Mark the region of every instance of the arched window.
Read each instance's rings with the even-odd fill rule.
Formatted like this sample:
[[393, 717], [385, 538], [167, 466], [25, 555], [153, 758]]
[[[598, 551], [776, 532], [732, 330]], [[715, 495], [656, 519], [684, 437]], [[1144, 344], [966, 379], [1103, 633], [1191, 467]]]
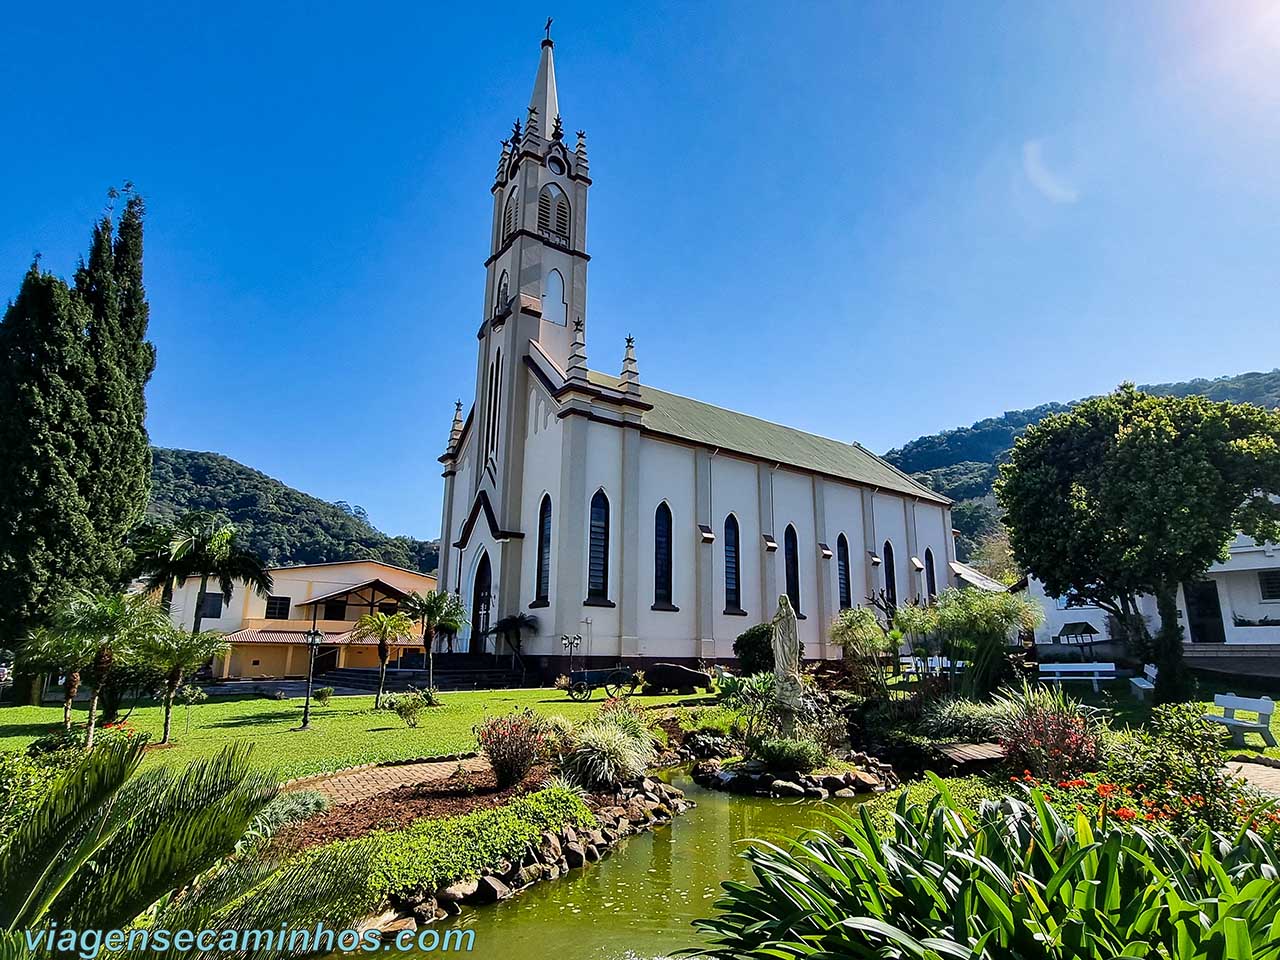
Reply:
[[926, 548], [924, 560], [925, 564], [925, 568], [926, 586], [928, 598], [931, 601], [937, 598], [937, 585], [934, 558], [931, 548]]
[[514, 187], [509, 194], [504, 209], [502, 227], [502, 239], [504, 243], [515, 232], [518, 212], [517, 197], [518, 190]]
[[801, 613], [801, 603], [800, 582], [798, 562], [798, 548], [797, 535], [795, 529], [792, 525], [787, 525], [784, 536], [784, 558], [786, 593], [797, 615]]
[[724, 524], [724, 570], [726, 610], [737, 611], [741, 609], [739, 525], [734, 514], [728, 514]]
[[542, 305], [544, 319], [562, 326], [567, 324], [567, 299], [565, 293], [565, 285], [563, 277], [558, 270], [553, 269], [548, 272], [545, 282]]
[[672, 602], [672, 513], [665, 501], [658, 505], [655, 515], [654, 563], [655, 569], [654, 606], [670, 606]]
[[598, 490], [591, 500], [590, 513], [588, 580], [588, 600], [608, 600], [609, 539], [610, 511], [608, 498], [603, 490]]
[[500, 313], [506, 308], [510, 299], [509, 290], [509, 278], [508, 273], [504, 270], [500, 276], [496, 289], [493, 307], [494, 316]]
[[549, 495], [544, 495], [540, 507], [538, 529], [535, 594], [535, 602], [547, 603], [549, 599], [549, 592], [552, 526], [552, 503]]
[[547, 184], [539, 194], [537, 220], [539, 233], [549, 237], [567, 245], [569, 238], [570, 208], [568, 198], [556, 184]]
[[891, 603], [896, 605], [897, 599], [896, 571], [892, 544], [886, 540], [883, 547], [884, 590], [887, 600]]
[[840, 609], [849, 609], [852, 605], [850, 576], [849, 552], [847, 538], [841, 533], [837, 539], [837, 568], [839, 599]]

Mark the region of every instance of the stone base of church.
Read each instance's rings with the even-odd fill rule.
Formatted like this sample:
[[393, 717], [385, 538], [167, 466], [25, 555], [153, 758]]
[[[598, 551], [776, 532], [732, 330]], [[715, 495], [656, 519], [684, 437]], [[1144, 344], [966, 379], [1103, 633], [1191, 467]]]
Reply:
[[[572, 670], [604, 670], [618, 667], [632, 671], [643, 671], [659, 663], [675, 664], [693, 669], [709, 669], [717, 663], [731, 669], [736, 669], [736, 659], [730, 658], [714, 661], [701, 661], [693, 657], [621, 657], [611, 656], [572, 657]], [[549, 684], [561, 675], [567, 675], [570, 671], [570, 658], [562, 655], [530, 656], [527, 662], [531, 678], [536, 673], [541, 679]]]

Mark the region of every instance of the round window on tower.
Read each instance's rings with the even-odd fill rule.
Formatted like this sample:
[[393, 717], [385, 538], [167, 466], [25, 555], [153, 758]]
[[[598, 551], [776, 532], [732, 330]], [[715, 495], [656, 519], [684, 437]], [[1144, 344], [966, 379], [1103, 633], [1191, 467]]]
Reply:
[[566, 166], [562, 159], [556, 156], [553, 156], [547, 160], [547, 165], [551, 172], [556, 175], [563, 175], [566, 171]]

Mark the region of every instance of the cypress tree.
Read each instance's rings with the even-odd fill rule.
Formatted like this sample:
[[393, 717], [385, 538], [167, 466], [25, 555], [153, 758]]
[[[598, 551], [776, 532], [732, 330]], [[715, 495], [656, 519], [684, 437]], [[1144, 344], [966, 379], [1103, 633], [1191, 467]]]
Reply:
[[96, 480], [86, 495], [100, 550], [94, 580], [103, 585], [123, 585], [129, 563], [128, 535], [143, 518], [150, 493], [151, 451], [145, 425], [145, 386], [154, 368], [154, 349], [145, 339], [149, 311], [142, 279], [142, 199], [131, 192], [114, 238], [111, 215], [105, 215], [94, 227], [88, 263], [82, 264], [76, 275], [75, 292], [89, 309], [92, 318], [86, 331], [87, 347], [96, 371], [88, 393], [91, 427], [85, 454]]
[[11, 302], [0, 325], [0, 462], [5, 466], [0, 472], [0, 645], [19, 646], [70, 585], [88, 580], [99, 547], [85, 491], [92, 487], [91, 470], [82, 453], [91, 428], [86, 388], [92, 382], [94, 366], [85, 347], [85, 332], [91, 319], [87, 308], [62, 280], [44, 271], [35, 262], [24, 277], [17, 298]]
[[110, 212], [95, 224], [87, 260], [77, 268], [73, 288], [34, 263], [0, 323], [0, 487], [0, 646], [19, 646], [72, 585], [94, 590], [123, 586], [129, 565], [128, 536], [144, 515], [149, 496], [151, 456], [145, 425], [145, 386], [154, 368], [154, 349], [145, 339], [149, 315], [142, 274], [143, 201], [127, 187], [129, 195], [117, 230]]

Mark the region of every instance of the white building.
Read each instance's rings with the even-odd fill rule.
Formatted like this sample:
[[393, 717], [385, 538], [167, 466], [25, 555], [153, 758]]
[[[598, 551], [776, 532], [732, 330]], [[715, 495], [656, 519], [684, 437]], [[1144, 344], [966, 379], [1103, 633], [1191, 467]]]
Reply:
[[[1260, 646], [1280, 645], [1280, 547], [1269, 543], [1259, 544], [1242, 534], [1232, 543], [1228, 560], [1211, 566], [1204, 580], [1182, 586], [1177, 594], [1178, 613], [1184, 629], [1184, 640], [1189, 653], [1212, 650], [1215, 646], [1242, 647], [1244, 652], [1257, 652]], [[1068, 605], [1063, 599], [1048, 597], [1041, 582], [1031, 578], [1013, 589], [1027, 589], [1029, 597], [1039, 601], [1045, 610], [1045, 621], [1036, 632], [1037, 643], [1046, 644], [1079, 642], [1079, 630], [1071, 627], [1085, 622], [1097, 631], [1096, 641], [1109, 640], [1111, 629], [1107, 612], [1093, 605]], [[1139, 607], [1153, 631], [1160, 627], [1154, 596], [1139, 597]]]
[[563, 634], [583, 637], [578, 654], [601, 664], [623, 659], [689, 661], [732, 658], [732, 642], [745, 628], [773, 617], [779, 595], [786, 592], [801, 615], [800, 628], [808, 658], [829, 657], [828, 626], [837, 612], [883, 590], [902, 601], [932, 595], [947, 584], [954, 555], [949, 502], [856, 444], [819, 437], [641, 384], [632, 338], [615, 347], [620, 376], [587, 368], [587, 204], [592, 183], [584, 133], [569, 147], [560, 118], [551, 39], [546, 39], [526, 120], [503, 145], [493, 186], [492, 228], [482, 323], [479, 327], [475, 399], [465, 419], [459, 402], [445, 454], [440, 587], [460, 594], [471, 613], [472, 650], [493, 649], [489, 624], [516, 613], [537, 615], [539, 629], [524, 641], [524, 652], [549, 669], [559, 669]]
[[[308, 631], [317, 630], [324, 636], [317, 649], [316, 672], [345, 667], [377, 667], [378, 661], [376, 642], [352, 640], [350, 633], [362, 614], [376, 612], [393, 613], [409, 593], [430, 593], [437, 589], [436, 577], [369, 559], [269, 568], [273, 581], [271, 595], [265, 598], [243, 583], [237, 583], [231, 597], [225, 597], [215, 581], [205, 591], [201, 629], [224, 632], [231, 651], [212, 666], [216, 678], [282, 678], [307, 675]], [[188, 629], [193, 626], [200, 585], [199, 577], [189, 579], [175, 588], [169, 612], [174, 623]], [[393, 645], [392, 663], [418, 666], [424, 657], [419, 633]]]

